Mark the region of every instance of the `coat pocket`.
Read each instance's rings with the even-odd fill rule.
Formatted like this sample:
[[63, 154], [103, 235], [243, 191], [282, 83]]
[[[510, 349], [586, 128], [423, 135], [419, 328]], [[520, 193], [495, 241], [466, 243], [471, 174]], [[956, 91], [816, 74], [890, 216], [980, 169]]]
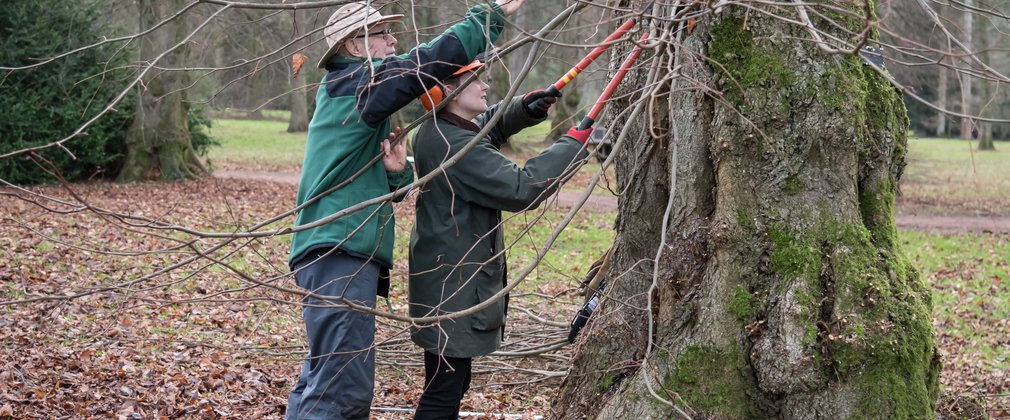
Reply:
[[[503, 289], [502, 280], [502, 271], [500, 266], [485, 266], [479, 270], [477, 287], [475, 289], [475, 305], [486, 301]], [[485, 308], [473, 314], [473, 329], [481, 331], [489, 331], [499, 329], [504, 325], [505, 319], [505, 297], [503, 296]]]

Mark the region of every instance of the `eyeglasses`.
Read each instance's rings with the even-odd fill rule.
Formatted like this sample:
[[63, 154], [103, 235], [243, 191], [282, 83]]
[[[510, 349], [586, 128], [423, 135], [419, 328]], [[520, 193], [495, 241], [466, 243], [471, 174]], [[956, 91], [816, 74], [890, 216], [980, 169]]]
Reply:
[[353, 37], [353, 39], [366, 38], [384, 38], [388, 36], [393, 36], [393, 32], [388, 28], [381, 31], [370, 33], [366, 33], [366, 34]]

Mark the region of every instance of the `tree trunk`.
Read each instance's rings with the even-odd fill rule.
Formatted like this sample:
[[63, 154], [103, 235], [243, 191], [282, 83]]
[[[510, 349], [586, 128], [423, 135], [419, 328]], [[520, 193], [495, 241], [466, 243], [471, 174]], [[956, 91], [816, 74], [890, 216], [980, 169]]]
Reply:
[[[974, 110], [972, 103], [972, 76], [967, 72], [963, 72], [961, 79], [961, 100], [962, 104], [961, 113], [966, 116], [961, 118], [961, 139], [973, 139], [974, 122], [966, 115], [970, 115]], [[973, 17], [975, 12], [973, 9], [973, 0], [965, 0], [965, 8], [963, 12], [963, 21], [964, 27], [963, 31], [965, 38], [963, 42], [969, 50], [965, 51], [964, 64], [965, 68], [969, 68], [973, 67], [969, 58], [974, 53], [972, 40], [973, 34]]]
[[[510, 83], [514, 84], [519, 75], [526, 57], [528, 56], [530, 46], [524, 46], [510, 54], [506, 58], [510, 72]], [[528, 28], [527, 15], [528, 8], [519, 8], [511, 17], [514, 26], [520, 28]]]
[[290, 85], [293, 90], [288, 94], [291, 114], [289, 118], [289, 124], [286, 131], [290, 133], [299, 132], [306, 132], [308, 128], [309, 122], [308, 109], [310, 100], [312, 99], [302, 83], [300, 83], [296, 80], [292, 80]]
[[[948, 105], [957, 99], [950, 98], [951, 71], [944, 65], [948, 60], [952, 66], [957, 66], [957, 59], [945, 56], [940, 57], [940, 65], [936, 66], [939, 71], [938, 79], [937, 106], [940, 110], [937, 115], [938, 116], [937, 137], [946, 137], [950, 135], [951, 128], [948, 124], [948, 120], [953, 120], [947, 115]], [[945, 7], [941, 5], [936, 5], [936, 10], [942, 18], [946, 18], [951, 13], [949, 7]], [[942, 45], [936, 47], [939, 48], [947, 48], [943, 51], [951, 52], [953, 47], [951, 39], [944, 37]], [[952, 75], [956, 81], [957, 74]]]
[[[159, 72], [151, 70], [140, 85], [136, 105], [136, 115], [126, 137], [127, 153], [124, 165], [118, 176], [118, 181], [125, 182], [156, 178], [167, 180], [194, 178], [207, 174], [207, 170], [196, 154], [192, 146], [188, 125], [188, 105], [183, 87], [189, 85], [189, 79], [185, 72]], [[172, 47], [188, 33], [184, 17], [180, 17], [141, 39], [140, 54], [142, 61], [150, 60]], [[138, 5], [142, 28], [148, 28], [181, 8], [184, 2], [180, 0], [165, 1], [139, 0]], [[186, 47], [179, 47], [156, 64], [162, 67], [182, 67], [186, 56]]]
[[992, 123], [988, 122], [980, 122], [981, 129], [979, 134], [978, 145], [978, 150], [983, 151], [995, 151], [995, 145], [993, 140], [993, 136]]
[[[492, 81], [498, 81], [502, 82], [488, 92], [491, 97], [503, 95], [515, 84], [531, 47], [532, 46], [526, 45], [514, 51], [505, 57], [499, 64], [506, 68], [497, 68], [498, 76], [492, 76]], [[514, 14], [510, 16], [514, 26], [520, 28], [528, 28], [527, 12], [529, 8], [524, 7], [517, 10]], [[521, 150], [515, 142], [509, 141], [502, 145], [501, 150], [505, 152], [516, 152]], [[521, 88], [516, 94], [524, 94], [525, 92], [539, 87], [530, 88], [529, 78], [526, 78], [526, 89]], [[502, 34], [507, 35], [508, 29]]]
[[[933, 416], [938, 389], [939, 357], [932, 330], [930, 292], [900, 248], [893, 213], [894, 198], [904, 163], [908, 122], [901, 98], [886, 79], [850, 55], [828, 55], [800, 39], [811, 39], [804, 29], [736, 7], [727, 7], [702, 21], [679, 43], [669, 42], [651, 58], [659, 69], [679, 64], [685, 77], [657, 92], [638, 93], [638, 98], [661, 98], [644, 107], [651, 115], [623, 115], [612, 130], [627, 130], [628, 149], [615, 159], [620, 194], [614, 251], [603, 300], [575, 345], [572, 368], [554, 405], [553, 418], [673, 418], [678, 412], [652, 395], [651, 390], [696, 418], [927, 418]], [[649, 75], [631, 73], [618, 96], [653, 84]], [[814, 19], [820, 29], [843, 37], [833, 25]], [[861, 20], [843, 22], [852, 33], [859, 33]], [[636, 105], [617, 103], [610, 116]], [[668, 45], [683, 45], [676, 61]], [[686, 80], [709, 82], [705, 86], [689, 85]], [[705, 93], [707, 86], [720, 90], [721, 94]], [[664, 241], [664, 213], [669, 215]]]
[[[947, 110], [947, 104], [948, 76], [949, 72], [947, 68], [943, 66], [941, 60], [941, 65], [937, 66], [936, 67], [939, 73], [938, 77], [937, 100], [937, 107], [942, 110]], [[936, 135], [939, 137], [945, 137], [947, 134], [947, 116], [945, 111], [937, 111], [937, 124]]]
[[[301, 70], [301, 79], [294, 77], [292, 67], [288, 66], [289, 76], [289, 86], [291, 90], [288, 94], [290, 114], [287, 132], [306, 132], [309, 124], [308, 105], [312, 89], [306, 89], [304, 82], [314, 66], [311, 60], [307, 60]], [[292, 14], [292, 25], [294, 37], [303, 36], [308, 21], [307, 12], [303, 9], [296, 9]], [[292, 49], [299, 50], [306, 42], [302, 41], [295, 44]]]
[[[993, 82], [985, 80], [981, 80], [979, 86], [979, 95], [982, 99], [984, 105], [979, 107], [977, 114], [981, 117], [997, 114], [992, 111], [996, 107], [998, 92], [993, 86]], [[986, 63], [992, 63], [990, 48], [988, 44], [988, 32], [991, 26], [991, 24], [984, 20], [980, 24], [975, 27], [976, 34], [974, 38], [976, 49], [979, 50], [979, 59]], [[977, 138], [978, 142], [978, 150], [983, 151], [994, 151], [995, 147], [992, 134], [992, 122], [976, 120], [974, 128], [978, 134]]]

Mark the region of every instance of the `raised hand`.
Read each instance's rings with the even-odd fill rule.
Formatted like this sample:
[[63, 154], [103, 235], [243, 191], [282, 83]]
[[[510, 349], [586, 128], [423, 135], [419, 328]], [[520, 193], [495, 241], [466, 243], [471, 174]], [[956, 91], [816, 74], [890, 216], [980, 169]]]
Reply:
[[390, 144], [401, 133], [401, 127], [397, 127], [391, 132], [390, 132], [387, 139], [382, 141], [381, 146], [383, 154], [383, 164], [387, 172], [394, 173], [400, 172], [404, 170], [406, 166], [406, 140], [402, 139], [394, 144]]
[[526, 109], [528, 115], [534, 118], [547, 118], [549, 107], [556, 102], [561, 93], [555, 90], [554, 93], [542, 89], [538, 89], [530, 92], [523, 96], [522, 102]]
[[517, 11], [521, 7], [525, 0], [496, 0], [496, 4], [500, 6], [506, 15], [510, 15]]
[[588, 128], [581, 130], [574, 126], [568, 130], [566, 134], [584, 145], [585, 145], [591, 135], [593, 128]]

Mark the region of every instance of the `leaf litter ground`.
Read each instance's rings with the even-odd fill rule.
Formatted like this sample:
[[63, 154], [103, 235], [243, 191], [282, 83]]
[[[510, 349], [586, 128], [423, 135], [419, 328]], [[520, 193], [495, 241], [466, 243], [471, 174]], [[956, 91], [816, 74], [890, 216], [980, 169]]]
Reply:
[[[273, 288], [293, 288], [286, 265], [288, 241], [285, 236], [261, 238], [240, 246], [230, 244], [213, 254], [230, 269], [203, 260], [149, 279], [150, 274], [191, 257], [193, 248], [206, 250], [219, 240], [199, 239], [167, 229], [151, 229], [151, 220], [215, 232], [241, 231], [267, 217], [284, 213], [295, 200], [291, 185], [252, 181], [208, 179], [180, 183], [74, 184], [74, 193], [93, 207], [150, 219], [130, 221], [130, 226], [82, 206], [58, 186], [32, 189], [65, 200], [65, 204], [30, 198], [45, 207], [7, 195], [0, 199], [0, 299], [13, 302], [39, 296], [83, 296], [3, 306], [0, 318], [0, 355], [6, 363], [0, 368], [0, 417], [221, 418], [280, 418], [305, 350], [297, 295]], [[1010, 258], [1008, 234], [940, 235], [905, 233], [906, 249], [917, 261], [934, 288], [935, 324], [945, 363], [941, 378], [948, 395], [974, 394], [991, 416], [1007, 415], [1010, 378], [1007, 374], [1010, 332], [1007, 263]], [[463, 404], [465, 411], [545, 415], [567, 364], [567, 348], [537, 357], [493, 357], [479, 359], [472, 388]], [[558, 341], [580, 300], [575, 291], [580, 264], [542, 272], [513, 297], [509, 323], [510, 337], [502, 351], [519, 352]], [[379, 321], [375, 407], [409, 409], [416, 403], [421, 387], [421, 352], [410, 344], [402, 323]], [[405, 240], [399, 240], [392, 296], [378, 305], [399, 315], [407, 312], [403, 276], [406, 271]], [[398, 238], [407, 238], [413, 213], [410, 204], [397, 204]], [[375, 410], [375, 418], [410, 418], [409, 413]], [[232, 273], [233, 268], [265, 284], [258, 285]], [[276, 222], [271, 228], [289, 227], [291, 217]]]

